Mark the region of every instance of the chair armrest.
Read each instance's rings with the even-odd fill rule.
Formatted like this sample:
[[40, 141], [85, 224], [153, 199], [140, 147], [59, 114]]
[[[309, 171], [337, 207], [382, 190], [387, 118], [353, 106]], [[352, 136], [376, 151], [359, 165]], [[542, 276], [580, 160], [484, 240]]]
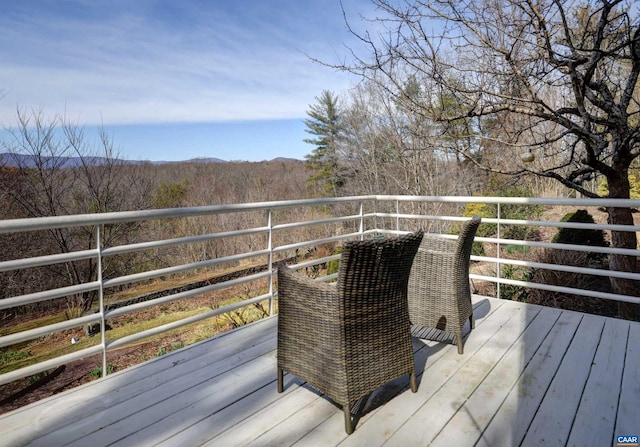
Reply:
[[279, 318], [285, 322], [294, 322], [298, 325], [304, 326], [310, 331], [321, 329], [319, 325], [325, 324], [326, 320], [338, 320], [339, 302], [340, 297], [336, 285], [313, 280], [295, 272], [285, 266], [278, 266], [278, 308]]
[[[312, 381], [315, 385], [336, 381], [334, 375], [342, 371], [334, 366], [330, 368], [325, 363], [332, 359], [344, 359], [343, 337], [344, 330], [342, 330], [343, 320], [340, 313], [339, 293], [335, 285], [313, 280], [295, 272], [282, 264], [278, 269], [278, 365], [288, 371]], [[331, 373], [323, 372], [328, 368]]]

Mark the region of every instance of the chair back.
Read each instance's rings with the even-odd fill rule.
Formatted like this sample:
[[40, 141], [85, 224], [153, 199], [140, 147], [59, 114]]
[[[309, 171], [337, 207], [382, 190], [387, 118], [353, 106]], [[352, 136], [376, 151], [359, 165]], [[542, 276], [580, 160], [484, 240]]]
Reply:
[[379, 304], [383, 304], [384, 300], [398, 292], [406, 293], [406, 289], [413, 260], [424, 234], [420, 231], [398, 236], [362, 241], [351, 241], [344, 244], [338, 275], [337, 289], [349, 295], [353, 304], [361, 305], [368, 301], [374, 301]]
[[456, 257], [458, 266], [457, 270], [459, 277], [458, 279], [468, 285], [469, 269], [469, 261], [476, 232], [481, 222], [480, 216], [475, 214], [470, 221], [465, 222], [459, 235], [457, 248], [456, 249]]

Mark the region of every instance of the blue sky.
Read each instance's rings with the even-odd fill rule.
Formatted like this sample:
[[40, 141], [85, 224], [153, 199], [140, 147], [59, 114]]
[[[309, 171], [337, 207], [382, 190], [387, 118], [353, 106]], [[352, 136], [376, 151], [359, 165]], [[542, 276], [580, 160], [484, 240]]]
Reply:
[[[0, 127], [15, 126], [17, 107], [25, 110], [42, 109], [46, 115], [60, 114], [84, 126], [88, 134], [96, 134], [100, 123], [111, 134], [116, 147], [124, 158], [151, 160], [183, 160], [199, 157], [257, 161], [279, 157], [304, 158], [314, 147], [301, 141], [308, 136], [303, 123], [306, 111], [324, 88], [344, 94], [358, 79], [312, 62], [307, 55], [332, 63], [343, 59], [349, 54], [345, 46], [358, 46], [345, 27], [339, 0], [30, 0], [26, 1], [0, 0], [0, 91]], [[359, 16], [374, 17], [376, 12], [369, 0], [341, 0], [351, 24], [356, 28], [367, 24]]]

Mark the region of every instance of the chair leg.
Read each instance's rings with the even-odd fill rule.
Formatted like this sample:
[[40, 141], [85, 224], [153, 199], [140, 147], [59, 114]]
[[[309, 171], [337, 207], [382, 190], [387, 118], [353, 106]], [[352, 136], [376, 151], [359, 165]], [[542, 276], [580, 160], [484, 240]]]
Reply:
[[418, 392], [417, 391], [416, 374], [414, 369], [410, 374], [410, 383], [411, 391], [414, 393]]
[[282, 368], [277, 368], [277, 387], [278, 393], [282, 393], [284, 391], [283, 384], [283, 372]]
[[346, 403], [348, 404], [343, 405], [343, 409], [345, 421], [345, 430], [348, 435], [352, 434], [353, 432], [353, 426], [350, 409], [350, 404]]
[[470, 328], [473, 329], [475, 328], [475, 319], [473, 313], [472, 313], [469, 318], [470, 324]]
[[461, 332], [457, 332], [456, 335], [456, 342], [458, 349], [458, 354], [463, 354], [463, 349], [462, 334]]

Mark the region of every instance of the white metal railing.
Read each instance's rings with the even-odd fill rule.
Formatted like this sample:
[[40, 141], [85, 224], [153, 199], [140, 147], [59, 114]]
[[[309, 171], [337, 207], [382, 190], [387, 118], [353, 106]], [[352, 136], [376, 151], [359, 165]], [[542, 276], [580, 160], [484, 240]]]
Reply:
[[[0, 311], [23, 305], [37, 303], [80, 293], [93, 292], [98, 294], [98, 307], [94, 313], [54, 324], [0, 336], [0, 349], [87, 324], [100, 323], [100, 339], [99, 344], [0, 375], [0, 385], [83, 358], [102, 353], [102, 375], [107, 373], [107, 351], [262, 301], [269, 300], [269, 313], [274, 314], [273, 298], [278, 295], [274, 285], [275, 263], [300, 250], [383, 234], [397, 234], [420, 228], [437, 231], [454, 222], [462, 222], [469, 219], [461, 216], [462, 207], [469, 203], [492, 204], [497, 205], [497, 216], [483, 219], [483, 223], [496, 224], [497, 231], [495, 237], [476, 237], [477, 242], [496, 246], [496, 256], [472, 256], [472, 260], [496, 268], [492, 275], [473, 273], [471, 279], [496, 284], [496, 296], [500, 296], [500, 285], [511, 285], [591, 297], [640, 303], [639, 296], [628, 296], [506, 278], [500, 273], [504, 265], [640, 280], [640, 274], [542, 263], [505, 257], [499, 248], [507, 245], [640, 256], [640, 250], [558, 244], [550, 242], [506, 239], [501, 237], [501, 230], [505, 225], [626, 231], [639, 232], [640, 226], [502, 219], [500, 213], [501, 205], [527, 205], [583, 207], [605, 207], [610, 206], [640, 208], [640, 200], [473, 197], [388, 196], [350, 197], [269, 202], [51, 217], [0, 221], [0, 234], [78, 227], [92, 227], [95, 234], [95, 248], [68, 253], [56, 253], [30, 258], [0, 261], [0, 274], [10, 271], [82, 260], [93, 260], [97, 266], [97, 276], [83, 283], [15, 296], [3, 296], [0, 300]], [[109, 319], [172, 302], [259, 280], [268, 281], [265, 293], [164, 325], [112, 340], [106, 339], [106, 323]], [[213, 232], [180, 237], [106, 247], [102, 245], [101, 235], [105, 226], [121, 223], [230, 215], [249, 213], [263, 213], [264, 219], [245, 228], [223, 228]], [[109, 278], [103, 278], [103, 261], [112, 256], [246, 237], [263, 237], [264, 246], [213, 258]], [[257, 259], [265, 267], [264, 271], [109, 310], [105, 302], [105, 292], [116, 287], [128, 287], [144, 281]], [[339, 258], [335, 253], [295, 262], [294, 268], [308, 268]], [[285, 221], [292, 213], [281, 213], [286, 209], [300, 211], [308, 220]], [[447, 214], [431, 214], [430, 209], [448, 205]], [[427, 212], [407, 212], [404, 208], [422, 206]], [[457, 236], [442, 234], [442, 237], [453, 238]], [[335, 274], [321, 279], [332, 280]]]

